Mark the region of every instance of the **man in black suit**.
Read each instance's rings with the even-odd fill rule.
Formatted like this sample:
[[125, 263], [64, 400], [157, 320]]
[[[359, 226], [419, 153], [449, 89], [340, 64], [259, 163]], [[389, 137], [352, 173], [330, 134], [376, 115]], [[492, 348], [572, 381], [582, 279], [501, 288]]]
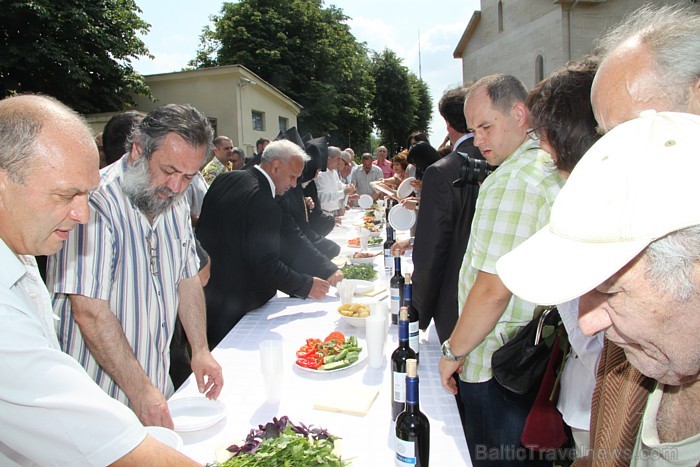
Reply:
[[267, 138], [259, 138], [256, 142], [256, 152], [249, 158], [247, 158], [243, 167], [246, 170], [251, 168], [256, 165], [260, 164], [263, 152], [266, 147], [270, 142]]
[[454, 182], [463, 178], [468, 157], [483, 159], [478, 149], [473, 144], [473, 135], [468, 133], [463, 107], [468, 86], [447, 90], [439, 102], [439, 110], [445, 121], [453, 152], [428, 167], [422, 178], [422, 188], [415, 235], [413, 257], [414, 268], [413, 279], [413, 304], [419, 314], [419, 327], [425, 330], [434, 318], [438, 336], [441, 342], [448, 339], [457, 321], [459, 308], [457, 298], [459, 271], [466, 249], [479, 186], [459, 183], [455, 187]]
[[309, 158], [306, 162], [302, 175], [298, 178], [296, 186], [290, 188], [284, 196], [278, 198], [279, 203], [283, 210], [283, 214], [281, 234], [281, 258], [283, 262], [298, 272], [324, 278], [333, 286], [343, 278], [342, 272], [329, 260], [338, 255], [340, 248], [336, 243], [318, 234], [311, 228], [308, 218], [309, 207], [301, 185], [315, 177], [320, 169], [325, 167], [328, 154], [328, 143], [325, 137], [311, 139], [310, 134], [305, 144], [299, 136], [296, 128], [292, 128], [284, 134], [277, 137], [289, 140], [304, 148]]
[[[319, 264], [327, 263], [331, 259], [337, 256], [340, 252], [340, 246], [331, 240], [324, 237], [314, 230], [311, 224], [312, 209], [315, 205], [314, 201], [305, 195], [303, 187], [313, 181], [319, 171], [325, 170], [327, 166], [328, 146], [326, 137], [319, 137], [300, 144], [304, 144], [305, 150], [310, 159], [306, 163], [302, 174], [297, 181], [297, 185], [289, 190], [279, 201], [281, 206], [291, 215], [298, 229], [294, 228], [292, 232], [298, 231], [306, 237], [312, 246], [327, 258]], [[298, 257], [302, 263], [319, 263], [318, 258], [315, 254], [307, 256], [304, 248], [289, 252], [294, 257]], [[294, 264], [285, 260], [285, 262], [297, 270], [309, 273], [305, 270], [297, 268]], [[322, 278], [327, 276], [312, 273]], [[330, 270], [325, 268], [324, 272]]]
[[270, 143], [264, 152], [260, 164], [250, 169], [225, 173], [215, 179], [205, 197], [196, 233], [202, 245], [211, 257], [211, 277], [204, 290], [207, 308], [207, 331], [210, 347], [215, 346], [231, 330], [244, 314], [265, 304], [280, 290], [292, 296], [321, 299], [328, 293], [329, 283], [325, 280], [296, 272], [280, 259], [280, 233], [282, 225], [283, 212], [275, 197], [283, 195], [289, 188], [295, 186], [308, 157], [300, 147], [290, 141], [282, 140]]

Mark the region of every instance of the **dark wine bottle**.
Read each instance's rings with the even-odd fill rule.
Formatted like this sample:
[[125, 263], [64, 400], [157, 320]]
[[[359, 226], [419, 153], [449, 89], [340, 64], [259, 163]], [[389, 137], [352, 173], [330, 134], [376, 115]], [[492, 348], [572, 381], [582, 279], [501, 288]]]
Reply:
[[397, 254], [394, 258], [394, 274], [390, 280], [390, 303], [392, 324], [398, 324], [398, 314], [403, 300], [404, 278], [401, 273], [401, 257]]
[[392, 201], [394, 201], [390, 198], [386, 198], [385, 200], [386, 204], [385, 213], [385, 217], [384, 221], [388, 224], [389, 224], [389, 213], [391, 209], [393, 206]]
[[406, 272], [405, 277], [404, 290], [402, 306], [406, 307], [408, 311], [409, 331], [409, 346], [415, 351], [417, 360], [419, 360], [420, 345], [419, 340], [419, 316], [417, 310], [412, 305], [412, 287], [411, 274]]
[[428, 467], [429, 463], [430, 443], [430, 428], [429, 419], [419, 410], [419, 380], [417, 374], [417, 361], [409, 358], [406, 362], [407, 371], [406, 380], [406, 399], [405, 410], [398, 415], [395, 428], [396, 436], [395, 445], [397, 466]]
[[408, 311], [403, 307], [400, 312], [399, 321], [399, 344], [392, 354], [391, 360], [392, 368], [392, 420], [395, 420], [398, 415], [405, 409], [406, 395], [406, 359], [416, 359], [415, 353], [408, 344]]
[[386, 234], [387, 238], [383, 245], [384, 263], [385, 271], [390, 272], [392, 267], [392, 257], [391, 248], [395, 242], [393, 229], [387, 222], [386, 229]]

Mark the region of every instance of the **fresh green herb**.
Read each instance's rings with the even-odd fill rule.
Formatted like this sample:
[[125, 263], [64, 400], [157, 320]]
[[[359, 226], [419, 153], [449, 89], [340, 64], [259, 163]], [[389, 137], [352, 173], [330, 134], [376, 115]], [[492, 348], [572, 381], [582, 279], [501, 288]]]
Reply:
[[275, 418], [264, 426], [259, 424], [259, 430], [251, 430], [243, 446], [233, 445], [227, 449], [234, 454], [230, 459], [218, 466], [224, 467], [259, 466], [271, 467], [284, 466], [313, 466], [342, 467], [350, 464], [333, 452], [335, 437], [331, 435], [324, 429], [308, 427], [301, 423], [297, 426], [291, 423], [288, 417], [284, 416], [279, 419]]
[[348, 279], [371, 280], [377, 277], [377, 272], [371, 264], [352, 264], [342, 268], [341, 271], [343, 272], [344, 278]]

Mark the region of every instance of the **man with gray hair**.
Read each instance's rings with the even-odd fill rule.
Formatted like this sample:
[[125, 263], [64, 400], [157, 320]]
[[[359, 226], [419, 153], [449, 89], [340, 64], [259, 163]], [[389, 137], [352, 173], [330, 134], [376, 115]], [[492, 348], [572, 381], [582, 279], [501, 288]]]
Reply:
[[[598, 373], [591, 418], [592, 442], [588, 461], [594, 465], [695, 466], [700, 458], [700, 270], [700, 210], [683, 201], [700, 198], [697, 175], [700, 171], [700, 117], [688, 114], [650, 111], [637, 119], [618, 125], [603, 137], [582, 158], [554, 203], [549, 224], [497, 262], [498, 274], [509, 289], [524, 300], [545, 305], [562, 303], [580, 296], [579, 325], [587, 336], [604, 330], [607, 341], [623, 351], [631, 365], [642, 374], [627, 384], [624, 356], [611, 360], [605, 349]], [[660, 177], [658, 167], [679, 167], [672, 176]], [[629, 405], [630, 393], [642, 395]]]
[[0, 300], [0, 356], [0, 427], [0, 465], [198, 465], [178, 452], [160, 443], [149, 435], [131, 410], [109, 396], [96, 384], [75, 359], [61, 351], [54, 324], [55, 320], [49, 294], [40, 277], [33, 255], [51, 255], [60, 248], [75, 226], [86, 223], [92, 215], [87, 198], [99, 181], [98, 154], [90, 129], [82, 118], [60, 102], [46, 96], [26, 95], [0, 100]]
[[327, 214], [336, 216], [344, 214], [345, 202], [345, 197], [355, 194], [355, 187], [351, 184], [346, 185], [341, 181], [337, 170], [341, 161], [341, 151], [339, 147], [329, 146], [327, 167], [325, 171], [321, 171], [316, 177], [315, 182], [317, 187], [319, 199], [321, 203], [321, 209]]
[[351, 183], [351, 179], [350, 179], [353, 167], [352, 156], [348, 149], [341, 151], [341, 154], [338, 169], [338, 173], [342, 182], [347, 185]]
[[[619, 24], [600, 39], [597, 51], [601, 61], [593, 83], [591, 99], [595, 116], [601, 131], [606, 132], [648, 110], [700, 113], [700, 13], [697, 5], [684, 6], [673, 5], [660, 7], [645, 6], [633, 12]], [[631, 452], [642, 420], [642, 412], [655, 382], [642, 374], [626, 359], [624, 349], [606, 338], [601, 356], [593, 398], [591, 420], [600, 420], [591, 424], [591, 448], [600, 455]], [[616, 465], [629, 465], [629, 459], [619, 458]], [[586, 297], [582, 297], [581, 308], [585, 308]]]
[[600, 40], [597, 53], [602, 58], [592, 86], [591, 96], [595, 117], [602, 131], [607, 131], [625, 121], [638, 117], [642, 111], [649, 109], [660, 111], [682, 111], [700, 115], [700, 5], [683, 6], [673, 5], [660, 7], [648, 5], [635, 11], [618, 26]]
[[388, 157], [388, 149], [384, 146], [379, 146], [376, 150], [376, 159], [372, 164], [380, 168], [383, 174], [383, 178], [391, 178], [394, 174], [393, 166], [391, 161]]
[[245, 164], [245, 152], [242, 148], [238, 147], [233, 147], [233, 154], [231, 160], [231, 170], [239, 170], [243, 168]]
[[297, 144], [287, 140], [278, 140], [270, 143], [264, 150], [260, 164], [249, 169], [224, 173], [215, 180], [205, 197], [196, 231], [198, 238], [211, 257], [211, 277], [205, 289], [207, 309], [207, 332], [210, 346], [216, 346], [245, 314], [265, 304], [280, 290], [292, 296], [319, 299], [324, 298], [330, 288], [328, 282], [320, 278], [298, 273], [280, 259], [280, 236], [283, 212], [275, 197], [284, 195], [290, 187], [294, 187], [309, 157]]
[[210, 398], [217, 398], [223, 383], [221, 368], [212, 357], [206, 340], [204, 298], [198, 272], [198, 263], [191, 223], [184, 192], [202, 164], [211, 144], [212, 130], [205, 116], [192, 107], [168, 104], [150, 111], [136, 127], [129, 140], [131, 149], [125, 156], [101, 172], [100, 185], [89, 196], [91, 219], [68, 234], [64, 247], [48, 260], [47, 282], [56, 315], [60, 317], [58, 333], [63, 350], [73, 356], [108, 394], [131, 407], [145, 425], [157, 425], [174, 428], [166, 400], [173, 392], [173, 385], [168, 374], [170, 363], [169, 346], [178, 316], [192, 348], [191, 366], [200, 390]]

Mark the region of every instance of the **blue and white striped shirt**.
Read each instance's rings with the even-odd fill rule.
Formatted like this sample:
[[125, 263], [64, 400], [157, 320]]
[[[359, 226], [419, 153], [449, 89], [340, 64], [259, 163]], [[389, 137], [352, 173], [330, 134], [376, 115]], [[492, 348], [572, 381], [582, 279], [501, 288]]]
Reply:
[[175, 203], [171, 209], [155, 218], [152, 226], [144, 214], [132, 204], [122, 190], [121, 184], [127, 157], [123, 157], [120, 161], [102, 170], [99, 187], [90, 196], [90, 221], [73, 229], [61, 250], [48, 259], [47, 284], [52, 295], [54, 311], [61, 319], [57, 326], [57, 333], [62, 349], [81, 363], [91, 377], [112, 397], [127, 404], [128, 398], [112, 379], [97, 363], [90, 353], [74, 320], [68, 293], [109, 301], [110, 308], [122, 326], [125, 335], [137, 359], [153, 384], [168, 398], [174, 390], [168, 374], [170, 361], [169, 349], [179, 302], [178, 287], [181, 280], [192, 277], [198, 273], [198, 262], [191, 225], [189, 208], [184, 197]]

